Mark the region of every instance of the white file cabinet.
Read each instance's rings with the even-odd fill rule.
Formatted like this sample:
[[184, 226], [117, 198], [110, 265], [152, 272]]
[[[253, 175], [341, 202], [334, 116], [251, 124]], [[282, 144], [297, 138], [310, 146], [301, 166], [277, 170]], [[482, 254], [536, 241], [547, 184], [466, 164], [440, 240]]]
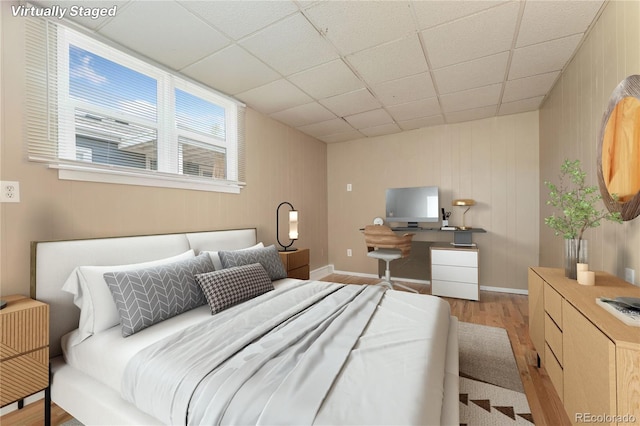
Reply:
[[447, 244], [436, 244], [431, 247], [431, 289], [432, 295], [475, 300], [479, 300], [478, 262], [479, 250], [477, 247], [464, 247], [454, 246]]

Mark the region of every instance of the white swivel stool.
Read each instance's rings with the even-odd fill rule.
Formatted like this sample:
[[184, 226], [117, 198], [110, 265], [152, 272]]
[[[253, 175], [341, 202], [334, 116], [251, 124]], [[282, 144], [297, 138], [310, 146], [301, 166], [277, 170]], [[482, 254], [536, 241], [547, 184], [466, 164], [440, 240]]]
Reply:
[[390, 269], [390, 262], [408, 256], [410, 251], [412, 238], [414, 234], [405, 234], [401, 236], [396, 235], [388, 226], [382, 225], [367, 225], [364, 230], [366, 243], [368, 250], [367, 256], [375, 259], [382, 260], [386, 263], [384, 284], [390, 288], [397, 287], [416, 293], [420, 293], [417, 290], [401, 284], [391, 282]]

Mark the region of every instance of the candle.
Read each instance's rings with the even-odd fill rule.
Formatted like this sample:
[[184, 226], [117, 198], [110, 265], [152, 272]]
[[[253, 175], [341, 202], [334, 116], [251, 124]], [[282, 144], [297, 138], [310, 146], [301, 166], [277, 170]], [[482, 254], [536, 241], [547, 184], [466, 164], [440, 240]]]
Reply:
[[584, 263], [577, 263], [577, 271], [588, 271], [588, 264]]
[[588, 271], [584, 270], [586, 271], [578, 271], [577, 274], [577, 280], [579, 284], [584, 285], [591, 286], [595, 285], [595, 272], [593, 271]]

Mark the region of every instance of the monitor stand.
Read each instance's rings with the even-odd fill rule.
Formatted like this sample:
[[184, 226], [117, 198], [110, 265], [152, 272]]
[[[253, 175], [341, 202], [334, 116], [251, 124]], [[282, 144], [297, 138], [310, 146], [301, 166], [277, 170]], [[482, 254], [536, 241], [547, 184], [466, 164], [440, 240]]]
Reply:
[[409, 228], [413, 228], [417, 229], [421, 228], [418, 226], [418, 222], [408, 222], [408, 223], [407, 227]]

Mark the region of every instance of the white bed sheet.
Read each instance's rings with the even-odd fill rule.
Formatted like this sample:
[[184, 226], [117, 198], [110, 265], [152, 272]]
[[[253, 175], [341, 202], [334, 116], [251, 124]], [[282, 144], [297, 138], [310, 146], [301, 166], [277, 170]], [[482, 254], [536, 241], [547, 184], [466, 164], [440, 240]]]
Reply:
[[[349, 359], [337, 385], [333, 389], [327, 402], [318, 414], [317, 424], [335, 423], [348, 424], [365, 422], [370, 423], [380, 423], [391, 418], [398, 424], [419, 424], [428, 419], [433, 423], [439, 422], [444, 392], [446, 355], [445, 350], [432, 359], [417, 358], [423, 355], [413, 355], [417, 346], [425, 346], [425, 340], [435, 340], [436, 346], [448, 347], [449, 330], [445, 327], [438, 328], [433, 325], [449, 318], [449, 306], [440, 299], [428, 295], [421, 296], [390, 290], [385, 295], [376, 313]], [[119, 326], [94, 335], [77, 346], [66, 345], [68, 338], [62, 340], [66, 363], [120, 393], [121, 379], [128, 362], [138, 351], [183, 328], [211, 317], [209, 306], [202, 306], [156, 325], [124, 339]], [[412, 410], [396, 410], [392, 403], [401, 391], [404, 398], [413, 399]], [[369, 419], [362, 419], [362, 412], [353, 410], [354, 406], [371, 406]], [[287, 280], [277, 282], [277, 288], [291, 285], [299, 280]], [[376, 400], [385, 401], [385, 405], [375, 404]], [[374, 395], [370, 390], [375, 387], [379, 393]], [[242, 304], [230, 309], [242, 310]], [[435, 382], [438, 386], [426, 385]]]
[[[76, 345], [71, 345], [73, 335], [79, 331], [75, 330], [62, 337], [62, 349], [66, 363], [110, 387], [120, 393], [121, 388], [121, 380], [128, 361], [140, 350], [174, 333], [192, 325], [211, 318], [211, 310], [207, 304], [164, 321], [126, 338], [122, 337], [120, 325], [96, 334]], [[287, 287], [301, 281], [301, 280], [287, 278], [273, 282], [276, 289]], [[241, 310], [241, 304], [230, 309]]]

